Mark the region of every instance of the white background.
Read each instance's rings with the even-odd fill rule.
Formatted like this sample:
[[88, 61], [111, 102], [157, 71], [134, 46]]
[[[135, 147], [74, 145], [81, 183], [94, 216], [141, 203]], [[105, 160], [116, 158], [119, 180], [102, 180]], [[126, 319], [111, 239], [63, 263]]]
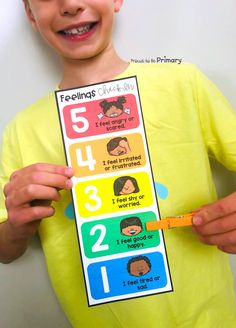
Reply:
[[[148, 59], [165, 56], [169, 58], [182, 58], [183, 62], [195, 63], [221, 90], [236, 110], [236, 0], [180, 0], [172, 1], [148, 0], [142, 1], [126, 0], [122, 10], [117, 17], [117, 22], [114, 33], [115, 44], [121, 56], [127, 60], [136, 59]], [[55, 87], [60, 78], [60, 61], [31, 29], [25, 17], [21, 0], [12, 0], [5, 2], [0, 12], [0, 28], [1, 32], [0, 45], [1, 99], [0, 122], [1, 135], [3, 128], [13, 115], [42, 96]], [[42, 252], [38, 241], [36, 237], [24, 256], [10, 265], [0, 265], [0, 326], [5, 328], [51, 328], [70, 327], [59, 307], [51, 288], [48, 280]], [[235, 189], [235, 176], [224, 171], [218, 164], [213, 164], [216, 181], [221, 196], [226, 194]], [[231, 262], [236, 276], [235, 256], [231, 256]]]

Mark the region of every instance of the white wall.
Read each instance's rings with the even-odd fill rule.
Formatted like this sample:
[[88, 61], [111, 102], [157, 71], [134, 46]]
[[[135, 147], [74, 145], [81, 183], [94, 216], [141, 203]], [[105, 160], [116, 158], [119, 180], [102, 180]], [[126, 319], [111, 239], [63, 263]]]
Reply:
[[[236, 0], [174, 0], [157, 1], [152, 0], [138, 1], [126, 0], [123, 9], [117, 18], [117, 25], [115, 31], [115, 43], [121, 55], [128, 60], [133, 59], [149, 59], [158, 57], [177, 58], [182, 58], [184, 62], [193, 62], [220, 87], [235, 109], [236, 106]], [[0, 45], [1, 96], [0, 131], [14, 114], [46, 93], [56, 85], [60, 76], [59, 59], [39, 39], [37, 35], [31, 30], [25, 18], [21, 1], [13, 0], [5, 2], [0, 12], [0, 28], [1, 32]], [[30, 327], [39, 328], [70, 327], [60, 310], [48, 281], [43, 257], [38, 240], [35, 239], [25, 256], [8, 266], [0, 265], [0, 326], [10, 328], [26, 328]], [[235, 189], [235, 176], [225, 172], [222, 168], [214, 164], [216, 180], [221, 196]], [[236, 277], [235, 256], [231, 257]], [[220, 177], [224, 177], [224, 183], [220, 182]]]

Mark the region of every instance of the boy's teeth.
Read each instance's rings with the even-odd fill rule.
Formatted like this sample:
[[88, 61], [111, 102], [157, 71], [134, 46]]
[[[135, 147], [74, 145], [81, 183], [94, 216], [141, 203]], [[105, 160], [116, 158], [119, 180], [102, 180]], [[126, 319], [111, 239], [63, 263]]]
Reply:
[[79, 35], [83, 33], [88, 32], [90, 28], [90, 24], [86, 24], [86, 25], [81, 26], [77, 28], [75, 28], [68, 30], [64, 30], [65, 34], [72, 35]]

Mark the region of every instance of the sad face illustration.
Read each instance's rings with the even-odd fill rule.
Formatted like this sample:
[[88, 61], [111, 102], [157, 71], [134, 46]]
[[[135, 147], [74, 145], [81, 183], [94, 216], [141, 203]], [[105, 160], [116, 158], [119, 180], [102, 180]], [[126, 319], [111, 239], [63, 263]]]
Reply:
[[142, 276], [148, 273], [151, 269], [151, 263], [149, 259], [145, 256], [140, 256], [130, 259], [127, 265], [127, 270], [131, 276]]

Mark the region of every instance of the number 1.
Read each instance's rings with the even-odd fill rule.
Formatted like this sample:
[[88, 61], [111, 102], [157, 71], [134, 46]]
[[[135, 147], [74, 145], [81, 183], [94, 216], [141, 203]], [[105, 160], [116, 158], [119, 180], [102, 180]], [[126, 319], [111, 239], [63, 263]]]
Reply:
[[105, 266], [102, 266], [101, 269], [102, 278], [104, 291], [105, 293], [109, 293], [110, 291], [109, 283], [108, 280], [107, 271]]

